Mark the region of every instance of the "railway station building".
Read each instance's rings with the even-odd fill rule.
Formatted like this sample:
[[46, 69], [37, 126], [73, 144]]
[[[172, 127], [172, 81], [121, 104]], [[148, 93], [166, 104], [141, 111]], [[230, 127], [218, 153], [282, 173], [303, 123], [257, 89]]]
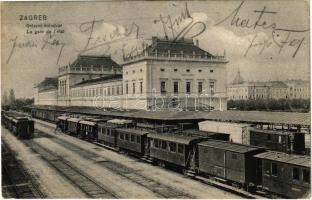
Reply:
[[79, 55], [77, 59], [70, 65], [60, 67], [58, 77], [54, 78], [54, 85], [51, 86], [46, 80], [37, 85], [34, 96], [36, 105], [82, 106], [87, 106], [104, 108], [127, 109], [150, 110], [165, 110], [169, 109], [184, 110], [227, 110], [226, 103], [227, 99], [226, 90], [227, 81], [226, 66], [228, 62], [224, 56], [215, 56], [204, 50], [199, 47], [198, 42], [194, 43], [193, 39], [184, 39], [177, 41], [153, 37], [151, 45], [147, 46], [144, 50], [136, 54], [123, 58], [123, 62], [119, 64], [114, 61], [111, 57], [105, 56], [95, 56]]

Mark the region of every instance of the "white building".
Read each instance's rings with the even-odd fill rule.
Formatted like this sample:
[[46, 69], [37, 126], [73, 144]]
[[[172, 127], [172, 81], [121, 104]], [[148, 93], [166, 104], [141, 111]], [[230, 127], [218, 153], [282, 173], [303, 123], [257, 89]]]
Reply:
[[[152, 44], [143, 51], [134, 56], [124, 58], [124, 62], [121, 66], [114, 62], [110, 57], [92, 56], [80, 56], [70, 65], [59, 68], [58, 85], [56, 99], [46, 102], [46, 105], [75, 106], [96, 106], [130, 109], [159, 110], [168, 109], [199, 110], [212, 108], [218, 110], [226, 110], [226, 66], [227, 62], [223, 56], [215, 56], [203, 50], [191, 40], [186, 40], [174, 41], [166, 39], [154, 38], [152, 40]], [[45, 105], [41, 98], [42, 92], [38, 90], [35, 102], [36, 104]]]
[[232, 83], [227, 86], [227, 94], [229, 100], [243, 100], [266, 99], [310, 99], [310, 91], [309, 82], [300, 80], [280, 81], [255, 82], [248, 82], [244, 81], [239, 72], [238, 72]]

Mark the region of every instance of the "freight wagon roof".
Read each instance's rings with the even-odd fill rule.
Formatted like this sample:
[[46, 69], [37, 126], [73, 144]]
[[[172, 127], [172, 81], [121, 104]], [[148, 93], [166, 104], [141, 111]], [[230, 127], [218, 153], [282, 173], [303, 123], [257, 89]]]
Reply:
[[194, 136], [190, 136], [174, 134], [164, 133], [161, 134], [149, 133], [148, 136], [150, 138], [158, 139], [167, 141], [179, 143], [183, 144], [187, 144], [187, 145], [192, 141], [194, 140], [203, 138], [204, 137]]
[[287, 154], [282, 152], [269, 151], [255, 155], [255, 157], [263, 159], [275, 161], [285, 163], [301, 166], [309, 168], [311, 167], [311, 158], [308, 156], [301, 155]]
[[70, 118], [66, 121], [74, 122], [78, 122], [82, 119], [78, 118]]
[[130, 128], [119, 128], [115, 130], [125, 133], [127, 133], [139, 135], [145, 135], [149, 133], [146, 131], [141, 130], [132, 128], [128, 129]]
[[213, 148], [221, 149], [234, 152], [241, 153], [245, 153], [257, 150], [262, 149], [257, 147], [251, 146], [235, 143], [228, 142], [215, 140], [207, 140], [209, 141], [205, 141], [198, 144], [200, 146], [212, 147]]
[[88, 121], [81, 120], [83, 121], [79, 121], [80, 124], [88, 125], [93, 126], [97, 123], [89, 121]]

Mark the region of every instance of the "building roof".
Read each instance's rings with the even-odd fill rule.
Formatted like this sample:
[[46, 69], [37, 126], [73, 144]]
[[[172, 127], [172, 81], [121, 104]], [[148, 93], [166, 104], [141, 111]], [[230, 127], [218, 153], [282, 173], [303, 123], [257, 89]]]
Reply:
[[265, 152], [255, 155], [255, 157], [263, 159], [270, 160], [278, 162], [286, 163], [296, 165], [310, 168], [311, 166], [311, 158], [308, 156], [303, 155], [287, 154], [283, 152], [270, 151], [266, 151], [268, 152]]
[[149, 133], [148, 136], [150, 138], [158, 139], [167, 141], [179, 143], [188, 145], [189, 144], [194, 140], [202, 139], [205, 137], [197, 136], [190, 136], [179, 134], [181, 135], [169, 133]]
[[210, 120], [225, 121], [249, 123], [253, 123], [274, 124], [284, 124], [295, 125], [310, 126], [310, 113], [287, 112], [277, 112], [255, 111], [232, 111], [228, 110], [230, 111], [214, 111], [207, 113], [204, 117], [205, 119]]
[[88, 85], [97, 84], [101, 83], [110, 82], [116, 80], [122, 80], [122, 75], [120, 74], [117, 74], [113, 75], [109, 75], [97, 78], [85, 80], [78, 83], [72, 86], [73, 87], [78, 87]]
[[57, 91], [58, 83], [58, 78], [56, 77], [46, 77], [43, 81], [36, 85], [37, 89], [38, 87], [39, 92], [41, 92], [49, 90], [56, 89]]
[[272, 87], [279, 88], [287, 88], [288, 87], [287, 84], [283, 83], [285, 82], [279, 81], [271, 81], [267, 83]]
[[151, 53], [156, 53], [156, 51], [160, 54], [168, 53], [169, 50], [171, 54], [181, 54], [182, 50], [184, 55], [193, 55], [194, 52], [197, 55], [206, 55], [209, 57], [214, 57], [213, 55], [197, 46], [194, 44], [192, 39], [188, 39], [172, 40], [170, 39], [153, 37], [152, 40], [152, 44], [146, 48], [147, 51]]
[[245, 153], [257, 150], [264, 149], [262, 148], [251, 146], [235, 143], [228, 142], [224, 141], [216, 140], [207, 140], [209, 141], [205, 141], [198, 144], [200, 146], [204, 146], [209, 147], [226, 150], [226, 151], [230, 151], [240, 153]]
[[90, 66], [98, 67], [102, 66], [106, 67], [110, 70], [112, 70], [114, 68], [120, 68], [120, 67], [116, 62], [112, 60], [110, 56], [105, 56], [87, 55], [79, 55], [75, 61], [69, 66], [72, 67], [78, 67], [82, 66], [85, 67], [92, 67]]
[[109, 110], [103, 111], [103, 110], [91, 107], [75, 106], [60, 106], [38, 105], [34, 105], [32, 106], [28, 106], [26, 107], [48, 110], [53, 110], [62, 111], [62, 112], [97, 115], [105, 116], [118, 117], [122, 117], [142, 119], [148, 119], [165, 121], [172, 120], [172, 121], [179, 120], [208, 120], [229, 122], [248, 123], [276, 124], [286, 124], [293, 125], [310, 126], [310, 113], [286, 112], [277, 112], [255, 111], [213, 111], [209, 112], [201, 111], [175, 111], [156, 111], [134, 110], [123, 111], [115, 110]]
[[270, 130], [262, 129], [250, 128], [250, 131], [254, 131], [260, 133], [258, 132], [263, 133], [271, 134], [282, 135], [294, 135], [299, 134], [303, 134], [305, 133], [295, 132], [286, 131], [276, 130]]

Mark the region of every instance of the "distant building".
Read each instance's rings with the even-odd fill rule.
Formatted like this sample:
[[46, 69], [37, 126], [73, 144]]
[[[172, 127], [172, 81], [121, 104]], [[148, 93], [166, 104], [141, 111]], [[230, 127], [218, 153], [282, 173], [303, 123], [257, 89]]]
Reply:
[[47, 96], [44, 91], [37, 90], [35, 96], [36, 100], [36, 104], [45, 105], [49, 105], [53, 104], [63, 106], [93, 106], [132, 109], [142, 109], [147, 110], [151, 109], [186, 108], [195, 109], [212, 108], [216, 110], [227, 110], [226, 83], [226, 67], [227, 61], [224, 56], [215, 56], [204, 50], [198, 46], [198, 42], [194, 43], [192, 39], [184, 39], [177, 41], [152, 37], [152, 44], [142, 51], [128, 57], [124, 57], [124, 62], [120, 65], [113, 61], [110, 57], [100, 56], [80, 56], [71, 64], [66, 66], [60, 67], [57, 84], [57, 88], [54, 88], [54, 99], [42, 101], [42, 93]]
[[228, 100], [243, 100], [266, 99], [310, 99], [310, 91], [309, 82], [300, 80], [280, 81], [255, 82], [246, 82], [241, 76], [239, 70], [232, 83], [228, 85], [227, 90]]

